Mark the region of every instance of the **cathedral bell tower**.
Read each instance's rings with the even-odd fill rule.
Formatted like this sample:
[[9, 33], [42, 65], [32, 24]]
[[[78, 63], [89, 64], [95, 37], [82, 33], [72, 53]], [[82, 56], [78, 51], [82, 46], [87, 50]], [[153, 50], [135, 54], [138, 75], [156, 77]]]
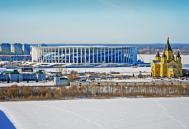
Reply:
[[178, 65], [178, 68], [181, 70], [178, 70], [178, 72], [180, 75], [181, 77], [183, 75], [182, 70], [182, 65], [181, 58], [179, 50], [176, 55], [176, 61]]
[[157, 51], [155, 58], [156, 60], [161, 61], [161, 59], [159, 51]]
[[160, 76], [162, 77], [166, 77], [167, 75], [167, 57], [165, 53], [165, 50], [162, 55], [160, 66]]
[[175, 59], [174, 58], [173, 50], [172, 50], [169, 40], [169, 36], [167, 39], [167, 42], [165, 46], [164, 51], [168, 61]]
[[181, 63], [181, 58], [179, 50], [176, 55], [176, 61], [179, 63]]

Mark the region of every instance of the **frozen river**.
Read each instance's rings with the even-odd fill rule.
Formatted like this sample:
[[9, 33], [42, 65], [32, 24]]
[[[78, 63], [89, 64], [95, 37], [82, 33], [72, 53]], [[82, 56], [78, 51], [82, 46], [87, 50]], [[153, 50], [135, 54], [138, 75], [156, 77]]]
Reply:
[[8, 102], [0, 102], [0, 110], [4, 111], [13, 123], [18, 129], [189, 129], [189, 98], [137, 98], [139, 99], [131, 98], [118, 98], [114, 99], [86, 99], [72, 100], [50, 101], [42, 101]]

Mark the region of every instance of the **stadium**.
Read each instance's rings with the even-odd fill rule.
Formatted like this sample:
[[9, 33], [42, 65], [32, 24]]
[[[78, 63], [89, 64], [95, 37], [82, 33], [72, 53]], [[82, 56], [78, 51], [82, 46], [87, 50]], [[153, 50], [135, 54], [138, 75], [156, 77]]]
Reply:
[[138, 63], [137, 62], [137, 49], [136, 47], [120, 45], [108, 45], [104, 46], [94, 45], [85, 45], [87, 46], [81, 45], [68, 45], [66, 46], [33, 46], [32, 49], [32, 60], [33, 62], [46, 63], [52, 63], [71, 64], [95, 64], [114, 63], [134, 64]]

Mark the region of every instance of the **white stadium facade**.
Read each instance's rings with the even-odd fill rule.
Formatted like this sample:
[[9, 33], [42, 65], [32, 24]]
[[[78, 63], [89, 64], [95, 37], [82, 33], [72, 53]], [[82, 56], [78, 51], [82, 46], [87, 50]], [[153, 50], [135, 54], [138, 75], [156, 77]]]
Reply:
[[113, 46], [109, 45], [100, 45], [102, 46], [94, 45], [90, 45], [84, 46], [85, 45], [78, 46], [80, 45], [68, 45], [66, 46], [33, 46], [32, 49], [32, 60], [33, 62], [46, 63], [52, 63], [71, 64], [93, 64], [112, 63], [117, 63], [132, 64], [136, 64], [137, 62], [137, 49], [136, 47], [120, 45]]

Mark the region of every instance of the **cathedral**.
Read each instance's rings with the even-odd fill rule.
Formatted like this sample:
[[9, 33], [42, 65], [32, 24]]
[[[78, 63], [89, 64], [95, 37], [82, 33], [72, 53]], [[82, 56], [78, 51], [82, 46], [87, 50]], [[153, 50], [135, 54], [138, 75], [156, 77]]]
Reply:
[[160, 53], [158, 51], [157, 53], [154, 60], [152, 61], [151, 66], [151, 76], [154, 77], [181, 77], [182, 75], [182, 66], [180, 52], [178, 51], [175, 56], [173, 52], [173, 51], [169, 42], [169, 38], [168, 37], [167, 42], [163, 51], [162, 55], [160, 57]]

